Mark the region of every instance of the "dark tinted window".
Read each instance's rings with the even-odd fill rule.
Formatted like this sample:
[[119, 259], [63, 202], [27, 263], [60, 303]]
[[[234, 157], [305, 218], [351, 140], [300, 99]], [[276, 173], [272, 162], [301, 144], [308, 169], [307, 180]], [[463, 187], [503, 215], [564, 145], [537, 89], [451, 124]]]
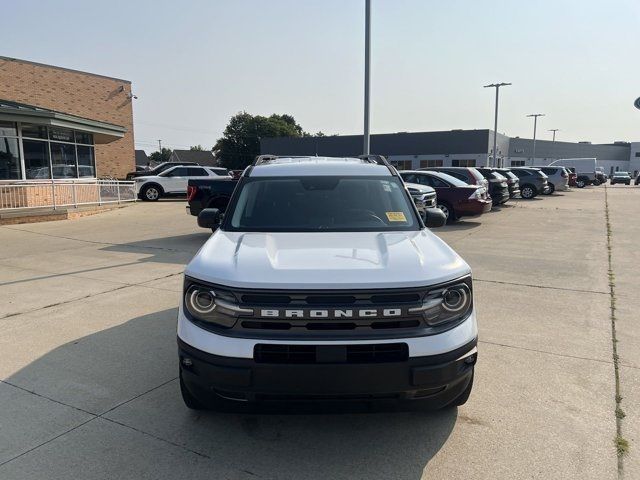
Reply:
[[369, 231], [418, 230], [420, 226], [415, 215], [412, 203], [399, 179], [395, 177], [324, 177], [257, 177], [245, 179], [241, 185], [239, 194], [227, 216], [224, 228], [240, 231]]
[[0, 136], [17, 136], [17, 133], [16, 124], [12, 122], [8, 122], [0, 121]]
[[47, 139], [48, 137], [47, 130], [46, 126], [28, 124], [22, 123], [22, 137], [36, 138]]
[[76, 131], [75, 133], [76, 137], [76, 141], [77, 143], [88, 144], [93, 145], [93, 135], [89, 133]]
[[20, 178], [21, 174], [18, 143], [17, 138], [4, 137], [0, 137], [0, 180]]
[[194, 167], [190, 167], [186, 168], [186, 176], [208, 176], [208, 174], [206, 170], [202, 168]]
[[556, 174], [557, 170], [557, 168], [542, 167], [541, 170], [542, 172], [548, 175], [552, 175]]
[[78, 177], [96, 177], [95, 166], [94, 147], [81, 145], [77, 145], [78, 161]]
[[49, 128], [49, 136], [50, 140], [54, 140], [68, 142], [74, 142], [74, 133], [71, 129], [61, 128]]
[[45, 141], [28, 140], [24, 138], [23, 142], [23, 146], [25, 162], [25, 171], [27, 179], [46, 179], [51, 178], [49, 164], [49, 143]]
[[456, 178], [463, 181], [467, 182], [470, 180], [469, 177], [471, 175], [466, 172], [468, 171], [460, 170], [442, 170], [443, 172]]
[[181, 177], [186, 176], [188, 175], [186, 167], [175, 167], [173, 170], [166, 172], [166, 176], [169, 177]]

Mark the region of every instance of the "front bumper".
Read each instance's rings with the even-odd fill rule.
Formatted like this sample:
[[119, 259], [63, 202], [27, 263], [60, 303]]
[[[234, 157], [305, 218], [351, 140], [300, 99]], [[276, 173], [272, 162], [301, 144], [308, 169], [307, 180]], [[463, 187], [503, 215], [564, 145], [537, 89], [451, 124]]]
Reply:
[[274, 402], [291, 401], [296, 402], [328, 400], [352, 401], [393, 400], [419, 400], [434, 408], [440, 408], [450, 403], [463, 392], [471, 380], [477, 356], [476, 339], [457, 349], [440, 355], [410, 358], [405, 361], [385, 363], [311, 363], [307, 364], [259, 363], [252, 359], [222, 357], [206, 353], [187, 344], [178, 338], [181, 376], [185, 386], [195, 397], [204, 402], [223, 399], [244, 402]]

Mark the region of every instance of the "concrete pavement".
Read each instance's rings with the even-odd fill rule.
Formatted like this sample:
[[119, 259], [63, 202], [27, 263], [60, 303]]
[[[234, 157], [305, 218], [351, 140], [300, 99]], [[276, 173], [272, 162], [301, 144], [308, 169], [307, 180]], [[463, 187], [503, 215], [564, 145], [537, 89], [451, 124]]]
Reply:
[[[0, 479], [203, 478], [397, 478], [401, 479], [510, 478], [615, 479], [619, 475], [614, 442], [616, 428], [604, 187], [579, 190], [531, 201], [518, 201], [482, 217], [437, 230], [473, 267], [480, 324], [480, 354], [473, 394], [465, 407], [434, 413], [403, 412], [273, 415], [193, 413], [181, 401], [176, 376], [175, 316], [184, 265], [208, 237], [184, 211], [184, 203], [176, 201], [142, 204], [78, 220], [0, 227], [0, 350], [4, 353], [0, 368]], [[608, 189], [616, 286], [622, 405], [627, 416], [621, 421], [622, 433], [632, 446], [623, 462], [624, 478], [640, 478], [637, 448], [638, 432], [638, 335], [634, 314], [637, 223], [633, 221], [640, 188], [616, 187]]]

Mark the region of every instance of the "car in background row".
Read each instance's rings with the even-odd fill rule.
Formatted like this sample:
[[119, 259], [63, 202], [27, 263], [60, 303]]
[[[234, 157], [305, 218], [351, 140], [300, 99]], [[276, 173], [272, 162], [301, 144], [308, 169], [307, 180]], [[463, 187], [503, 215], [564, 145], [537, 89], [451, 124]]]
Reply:
[[405, 185], [424, 221], [427, 217], [427, 209], [437, 209], [437, 200], [436, 191], [431, 186], [405, 182]]
[[638, 174], [636, 178], [634, 183], [635, 185], [639, 185], [640, 183], [640, 174]]
[[511, 167], [510, 169], [515, 175], [519, 177], [521, 198], [526, 199], [531, 199], [545, 192], [548, 188], [547, 176], [538, 168], [530, 167]]
[[485, 187], [488, 191], [489, 181], [474, 167], [433, 167], [429, 168], [420, 168], [419, 171], [435, 171], [445, 173], [461, 180], [470, 185], [476, 185]]
[[519, 178], [508, 169], [506, 168], [494, 168], [493, 170], [497, 172], [506, 178], [509, 192], [510, 198], [514, 198], [515, 196], [520, 195]]
[[131, 180], [137, 177], [158, 175], [164, 171], [168, 169], [176, 166], [187, 165], [191, 165], [198, 166], [198, 164], [193, 162], [163, 162], [152, 168], [141, 169], [139, 170], [136, 166], [136, 171], [127, 173], [126, 180]]
[[443, 172], [411, 170], [399, 172], [405, 182], [429, 186], [435, 189], [437, 197], [437, 206], [444, 214], [449, 224], [462, 217], [474, 217], [490, 211], [492, 207], [492, 200], [486, 196], [486, 187], [475, 185], [470, 185], [465, 182]]
[[569, 176], [565, 168], [561, 166], [542, 166], [538, 168], [549, 178], [547, 179], [548, 185], [548, 190], [545, 194], [551, 194], [555, 191], [564, 191], [568, 190], [569, 186]]
[[510, 194], [506, 177], [491, 168], [482, 167], [476, 169], [489, 181], [489, 194], [492, 200], [493, 205], [496, 206], [507, 202], [510, 198]]
[[631, 177], [629, 173], [625, 171], [618, 171], [614, 172], [611, 178], [610, 183], [612, 185], [620, 183], [622, 184], [629, 185], [631, 184]]
[[212, 178], [219, 177], [228, 178], [227, 169], [214, 167], [192, 166], [173, 166], [156, 175], [152, 175], [142, 176], [134, 178], [137, 196], [142, 200], [147, 201], [156, 201], [164, 196], [169, 196], [186, 195], [189, 178]]

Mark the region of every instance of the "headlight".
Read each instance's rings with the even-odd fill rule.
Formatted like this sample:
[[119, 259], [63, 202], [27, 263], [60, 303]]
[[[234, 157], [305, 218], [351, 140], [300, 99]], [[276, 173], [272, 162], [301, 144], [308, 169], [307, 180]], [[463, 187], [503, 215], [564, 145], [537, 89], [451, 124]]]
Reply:
[[472, 309], [473, 303], [471, 285], [471, 279], [469, 278], [429, 291], [423, 301], [422, 306], [411, 308], [407, 311], [411, 314], [422, 315], [426, 323], [430, 326], [438, 326], [464, 319], [468, 316]]
[[185, 293], [184, 300], [185, 309], [189, 316], [196, 320], [213, 324], [226, 328], [230, 328], [234, 326], [239, 317], [253, 315], [253, 309], [243, 308], [237, 304], [234, 296], [226, 292], [220, 291], [204, 285], [192, 284], [187, 289]]

